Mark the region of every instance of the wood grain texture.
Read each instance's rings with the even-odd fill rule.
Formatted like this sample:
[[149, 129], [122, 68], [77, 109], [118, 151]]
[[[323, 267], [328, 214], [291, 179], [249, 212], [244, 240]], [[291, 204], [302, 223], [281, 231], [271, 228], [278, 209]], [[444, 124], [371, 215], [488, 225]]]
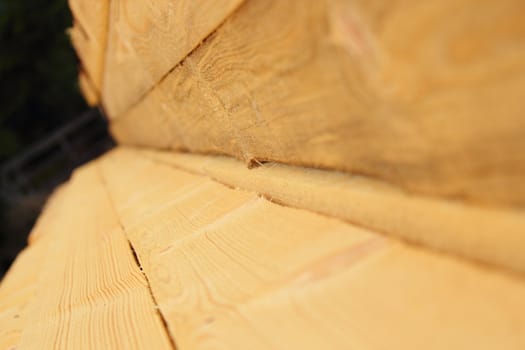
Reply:
[[300, 349], [380, 349], [389, 348], [412, 349], [462, 349], [474, 346], [480, 349], [519, 349], [525, 346], [525, 284], [523, 279], [401, 243], [368, 230], [320, 215], [271, 203], [252, 192], [229, 188], [200, 175], [191, 174], [139, 156], [134, 150], [117, 149], [102, 159], [100, 165], [108, 189], [126, 233], [136, 251], [172, 335], [181, 349]]
[[37, 222], [31, 232], [29, 238], [30, 245], [19, 254], [0, 284], [0, 350], [12, 350], [18, 347], [24, 328], [32, 326], [27, 321], [28, 306], [34, 298], [43, 265], [50, 257], [48, 253], [49, 241], [45, 237], [52, 235], [55, 229], [60, 222], [60, 213], [68, 203], [62, 200], [68, 184], [59, 187], [47, 202]]
[[273, 163], [262, 164], [252, 169], [247, 168], [243, 163], [232, 158], [221, 156], [206, 156], [182, 153], [145, 150], [136, 150], [137, 154], [190, 172], [207, 176], [230, 186], [256, 192], [275, 202], [332, 216], [399, 238], [452, 254], [482, 262], [507, 270], [525, 273], [525, 258], [522, 247], [525, 247], [525, 214], [522, 209], [510, 210], [500, 210], [474, 206], [455, 201], [410, 195], [385, 183], [361, 176], [350, 175], [340, 172], [295, 167]]
[[56, 217], [55, 224], [50, 231], [40, 235], [32, 245], [48, 244], [46, 260], [35, 262], [41, 271], [35, 287], [35, 293], [25, 312], [25, 324], [18, 349], [143, 349], [147, 348], [170, 349], [171, 345], [157, 312], [145, 278], [135, 261], [127, 240], [114, 213], [96, 166], [91, 165], [76, 171], [71, 182], [61, 195], [63, 204]]
[[[80, 82], [83, 87], [85, 77], [81, 74], [86, 74], [92, 85], [92, 92], [96, 95], [95, 104], [98, 104], [102, 85], [108, 30], [109, 6], [110, 0], [68, 0], [69, 5], [74, 19], [73, 27], [69, 31], [72, 42], [80, 60], [85, 73], [81, 73]], [[91, 104], [92, 101], [90, 97], [87, 101]]]
[[41, 270], [40, 266], [45, 261], [47, 244], [40, 244], [35, 246], [31, 246], [22, 251], [18, 256], [0, 285], [0, 349], [4, 350], [11, 349], [16, 349], [19, 343], [23, 329], [27, 326], [27, 306], [34, 296], [35, 290]]
[[106, 59], [107, 70], [104, 79], [103, 102], [109, 117], [116, 117], [132, 106], [165, 75], [214, 30], [241, 4], [244, 0], [174, 0], [148, 1], [112, 0], [108, 48]]
[[178, 149], [209, 153], [226, 153], [248, 162], [255, 159], [334, 169], [376, 177], [396, 185], [410, 192], [464, 199], [471, 202], [496, 206], [523, 206], [525, 202], [525, 124], [523, 91], [525, 87], [525, 2], [518, 0], [505, 0], [497, 2], [468, 0], [422, 1], [415, 0], [379, 1], [308, 0], [304, 1], [253, 0], [247, 2], [133, 108], [117, 118], [111, 127], [120, 143]]

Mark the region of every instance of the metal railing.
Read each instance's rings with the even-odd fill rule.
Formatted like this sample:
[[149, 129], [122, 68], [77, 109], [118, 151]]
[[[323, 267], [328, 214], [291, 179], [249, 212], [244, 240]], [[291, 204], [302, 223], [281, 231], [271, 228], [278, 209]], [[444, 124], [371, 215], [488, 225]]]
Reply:
[[103, 153], [113, 146], [113, 142], [107, 133], [107, 123], [97, 110], [90, 110], [52, 133], [45, 138], [27, 148], [19, 154], [0, 165], [0, 195], [8, 200], [16, 197], [38, 193], [46, 193], [69, 177], [74, 168]]

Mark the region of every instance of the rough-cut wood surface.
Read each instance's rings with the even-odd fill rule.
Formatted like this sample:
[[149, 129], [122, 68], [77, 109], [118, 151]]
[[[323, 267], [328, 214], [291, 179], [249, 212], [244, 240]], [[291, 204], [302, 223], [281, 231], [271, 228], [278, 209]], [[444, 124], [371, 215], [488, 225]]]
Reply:
[[110, 117], [116, 117], [132, 106], [166, 74], [215, 29], [241, 4], [243, 0], [166, 0], [146, 1], [112, 0], [106, 60], [106, 70], [102, 94], [105, 108]]
[[[46, 210], [43, 218], [35, 228], [36, 232], [31, 237], [31, 244], [21, 261], [15, 265], [8, 278], [28, 281], [32, 296], [24, 301], [23, 328], [16, 349], [170, 349], [171, 344], [157, 311], [145, 278], [135, 260], [125, 235], [111, 206], [106, 190], [96, 166], [92, 165], [77, 171], [68, 186], [60, 191], [60, 203]], [[33, 251], [44, 249], [45, 256], [35, 257]], [[3, 289], [9, 280], [1, 284]], [[18, 267], [23, 263], [23, 268]]]
[[523, 278], [397, 242], [380, 234], [320, 215], [271, 203], [252, 192], [229, 188], [200, 175], [192, 174], [140, 156], [136, 151], [118, 149], [100, 160], [102, 174], [125, 231], [137, 254], [168, 327], [179, 349], [317, 349], [321, 348], [340, 349], [354, 348], [365, 349], [463, 349], [473, 347], [480, 349], [519, 349], [525, 346], [525, 284]]
[[290, 206], [305, 209], [335, 217], [390, 235], [446, 252], [525, 274], [525, 255], [522, 250], [525, 245], [525, 213], [522, 209], [510, 210], [499, 210], [469, 205], [460, 202], [426, 197], [409, 195], [387, 184], [364, 177], [351, 175], [340, 172], [302, 168], [273, 163], [265, 163], [249, 170], [242, 162], [223, 156], [206, 156], [182, 153], [145, 150], [137, 150], [136, 154], [195, 173], [207, 176], [227, 185], [260, 193], [270, 200]]
[[[525, 3], [521, 0], [483, 1], [472, 0], [400, 1], [379, 1], [307, 0], [303, 1], [251, 0], [243, 4], [235, 13], [149, 93], [138, 105], [117, 118], [112, 128], [119, 142], [127, 144], [230, 154], [247, 161], [253, 158], [336, 169], [378, 177], [413, 192], [467, 199], [473, 202], [494, 205], [525, 205], [525, 125], [523, 92], [525, 88]], [[141, 74], [125, 73], [130, 84], [121, 89], [132, 88]], [[120, 103], [117, 98], [108, 97], [108, 102]], [[150, 54], [163, 58], [159, 50]], [[110, 69], [107, 74], [120, 74]]]
[[[95, 104], [99, 103], [100, 93], [102, 86], [107, 37], [108, 33], [109, 0], [68, 0], [69, 4], [74, 20], [73, 26], [69, 32], [74, 47], [79, 57], [83, 67], [92, 85], [93, 90], [96, 94]], [[84, 78], [80, 77], [81, 86], [82, 86]], [[93, 103], [89, 98], [88, 102]]]

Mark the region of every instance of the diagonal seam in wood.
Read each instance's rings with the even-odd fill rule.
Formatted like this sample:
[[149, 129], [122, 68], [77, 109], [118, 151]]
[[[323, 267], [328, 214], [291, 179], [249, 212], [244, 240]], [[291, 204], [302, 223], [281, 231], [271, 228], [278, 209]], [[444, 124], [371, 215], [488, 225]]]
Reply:
[[[120, 116], [125, 114], [139, 104], [159, 85], [179, 66], [183, 64], [188, 57], [189, 57], [196, 51], [208, 40], [213, 37], [219, 28], [223, 26], [226, 21], [233, 16], [246, 4], [244, 0], [240, 5], [231, 12], [230, 15], [225, 17], [215, 28], [180, 59], [180, 61], [173, 65], [173, 67], [167, 71], [150, 87], [123, 111], [117, 115], [111, 117], [116, 120]], [[106, 48], [104, 53], [104, 57], [106, 57], [108, 43], [109, 39], [106, 42]], [[104, 61], [103, 72], [103, 76], [105, 76], [105, 59]], [[108, 22], [108, 34], [109, 32], [109, 20]], [[111, 18], [110, 13], [107, 17]]]
[[[325, 202], [331, 200], [324, 195], [318, 200], [308, 198], [315, 195], [302, 187], [284, 189], [291, 185], [276, 178], [271, 182], [247, 184], [235, 179], [221, 177], [221, 170], [215, 171], [207, 169], [202, 162], [216, 160], [220, 163], [220, 156], [195, 156], [187, 162], [170, 161], [170, 155], [176, 159], [177, 155], [145, 149], [134, 150], [137, 155], [154, 162], [202, 176], [224, 185], [256, 193], [271, 202], [288, 207], [296, 208], [345, 221], [357, 226], [441, 253], [460, 258], [490, 268], [495, 268], [522, 279], [525, 271], [524, 259], [518, 248], [523, 243], [521, 231], [525, 226], [525, 222], [521, 212], [491, 210], [455, 202], [398, 194], [393, 190], [369, 189], [365, 186], [358, 191], [350, 184], [348, 193], [337, 192], [345, 198], [351, 197], [355, 203], [350, 209], [341, 208], [342, 203], [340, 198], [336, 210]], [[302, 202], [293, 194], [298, 191], [305, 192], [306, 202]], [[282, 166], [287, 169], [305, 169], [291, 166]], [[384, 212], [393, 203], [398, 207]], [[192, 155], [180, 154], [184, 159], [193, 157]], [[273, 175], [278, 177], [282, 176], [277, 169]], [[308, 178], [307, 172], [302, 178]], [[493, 234], [499, 232], [499, 237]]]
[[114, 201], [108, 189], [106, 180], [100, 168], [100, 166], [97, 162], [96, 166], [98, 175], [100, 176], [101, 183], [111, 205], [113, 211], [118, 220], [119, 225], [122, 231], [125, 235], [129, 245], [130, 251], [140, 271], [144, 277], [146, 282], [148, 291], [154, 305], [157, 314], [160, 320], [169, 341], [172, 348], [177, 350], [177, 346], [173, 335], [170, 331], [165, 317], [160, 309], [159, 305], [151, 287], [151, 284], [148, 277], [145, 273], [137, 253], [127, 235], [126, 230], [122, 223], [120, 218], [117, 214]]

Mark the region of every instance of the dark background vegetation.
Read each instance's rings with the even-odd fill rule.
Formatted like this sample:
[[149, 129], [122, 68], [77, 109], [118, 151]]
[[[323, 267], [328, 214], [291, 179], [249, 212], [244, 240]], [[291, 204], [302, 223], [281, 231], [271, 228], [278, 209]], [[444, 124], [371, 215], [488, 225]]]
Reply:
[[[0, 0], [0, 165], [18, 156], [31, 145], [49, 136], [52, 131], [73, 120], [88, 109], [80, 95], [77, 80], [77, 61], [66, 30], [71, 26], [72, 20], [66, 0]], [[26, 238], [50, 190], [19, 196], [16, 201], [2, 196], [0, 202], [0, 278], [19, 248], [25, 244]]]
[[66, 30], [71, 24], [71, 17], [66, 0], [0, 0], [0, 152], [0, 162], [20, 151], [23, 147], [45, 136], [51, 130], [86, 109], [84, 102], [78, 91], [76, 60]]

